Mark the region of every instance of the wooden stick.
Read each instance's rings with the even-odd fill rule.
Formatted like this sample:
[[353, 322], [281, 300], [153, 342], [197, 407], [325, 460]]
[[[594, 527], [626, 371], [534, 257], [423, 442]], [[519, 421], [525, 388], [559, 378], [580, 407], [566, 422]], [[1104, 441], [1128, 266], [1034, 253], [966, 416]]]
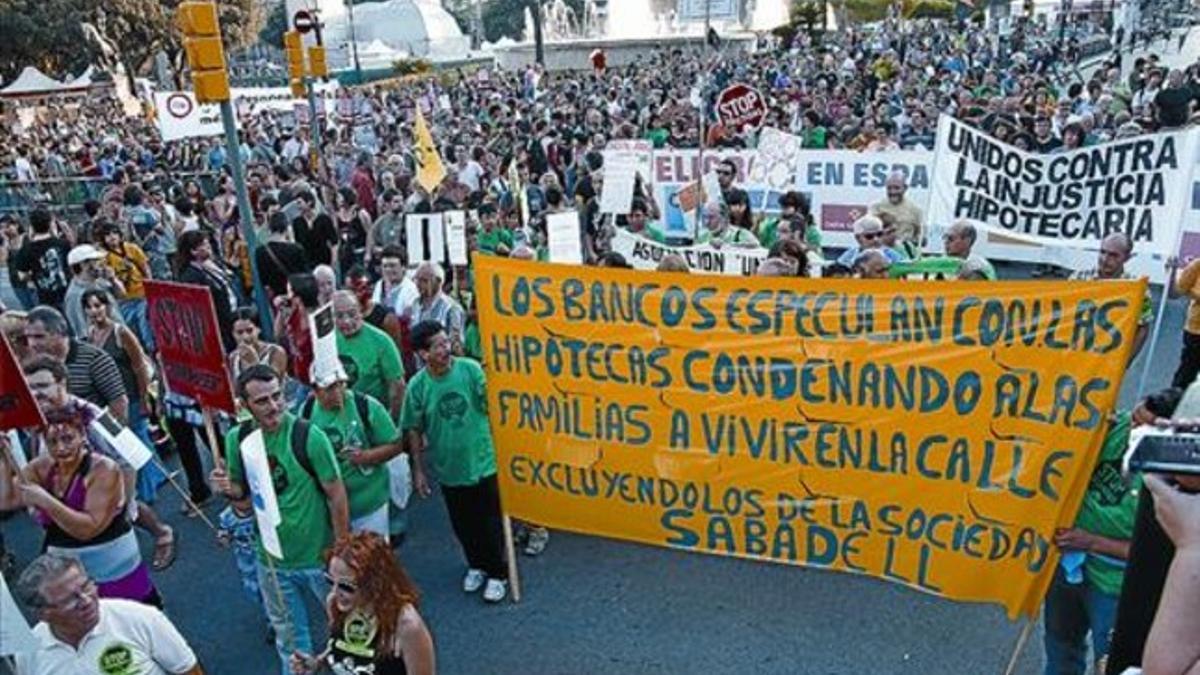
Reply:
[[151, 460], [164, 474], [170, 484], [174, 487], [185, 502], [203, 521], [215, 533], [220, 532], [217, 527], [206, 515], [203, 511], [190, 497], [187, 491], [180, 486], [175, 479], [173, 473], [161, 461], [156, 455]]
[[521, 591], [518, 566], [517, 565], [514, 540], [512, 521], [511, 517], [506, 514], [502, 517], [504, 540], [507, 560], [509, 581], [511, 588], [511, 595], [513, 603], [519, 603], [521, 598]]
[[222, 458], [221, 447], [215, 429], [212, 413], [210, 408], [206, 406], [202, 408], [204, 424], [209, 447], [212, 454], [214, 467], [223, 470], [225, 469], [224, 462]]
[[1016, 669], [1017, 663], [1027, 641], [1028, 641], [1036, 622], [1032, 619], [1026, 617], [1024, 627], [1020, 633], [1014, 646], [1007, 665], [1004, 671], [1004, 675], [1013, 675]]
[[283, 636], [284, 642], [284, 647], [290, 660], [291, 654], [295, 652], [296, 648], [294, 641], [294, 632], [296, 629], [295, 618], [290, 616], [288, 606], [284, 599], [272, 555], [268, 552], [264, 551], [267, 562], [268, 571], [272, 578], [275, 592], [276, 600], [279, 604], [286, 622], [292, 626], [292, 630], [287, 635]]

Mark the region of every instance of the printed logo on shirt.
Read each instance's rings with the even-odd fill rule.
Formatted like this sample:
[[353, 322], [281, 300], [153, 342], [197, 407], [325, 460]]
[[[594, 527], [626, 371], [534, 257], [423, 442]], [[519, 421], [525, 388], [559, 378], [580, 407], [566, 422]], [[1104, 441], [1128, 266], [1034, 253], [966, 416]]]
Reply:
[[357, 362], [352, 358], [345, 355], [339, 354], [339, 360], [347, 376], [347, 388], [353, 389], [357, 381], [359, 374], [359, 370]]
[[100, 654], [97, 661], [98, 671], [104, 675], [136, 675], [134, 670], [133, 653], [127, 645], [119, 643], [105, 648]]
[[1116, 506], [1121, 502], [1127, 492], [1129, 487], [1122, 474], [1119, 466], [1119, 462], [1114, 460], [1100, 462], [1092, 475], [1088, 490], [1096, 495], [1097, 500], [1101, 506]]
[[461, 394], [457, 392], [450, 392], [440, 397], [437, 406], [439, 416], [444, 420], [452, 421], [461, 423], [468, 410], [468, 403], [466, 398]]
[[290, 484], [288, 477], [286, 468], [279, 463], [274, 456], [268, 455], [267, 459], [272, 478], [273, 487], [277, 497], [282, 495], [287, 489]]

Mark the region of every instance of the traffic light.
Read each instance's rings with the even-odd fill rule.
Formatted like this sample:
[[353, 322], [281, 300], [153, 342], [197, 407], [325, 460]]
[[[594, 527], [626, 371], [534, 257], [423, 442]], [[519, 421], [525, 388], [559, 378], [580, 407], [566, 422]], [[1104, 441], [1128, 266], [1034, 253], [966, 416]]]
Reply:
[[292, 30], [284, 33], [284, 47], [288, 68], [288, 77], [293, 97], [303, 99], [306, 95], [304, 80], [306, 74], [305, 58], [302, 37], [298, 31]]
[[308, 47], [308, 58], [309, 72], [313, 77], [324, 78], [328, 78], [328, 71], [325, 47], [321, 45]]
[[226, 69], [216, 4], [210, 1], [188, 1], [179, 4], [176, 17], [178, 26], [183, 36], [183, 46], [192, 76], [194, 92], [198, 103], [210, 103], [228, 101], [230, 97], [228, 74]]

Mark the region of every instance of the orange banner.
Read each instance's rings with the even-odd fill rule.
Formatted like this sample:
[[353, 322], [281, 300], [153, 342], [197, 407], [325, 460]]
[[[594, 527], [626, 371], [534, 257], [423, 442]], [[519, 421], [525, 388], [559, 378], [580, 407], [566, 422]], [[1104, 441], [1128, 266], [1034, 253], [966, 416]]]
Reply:
[[1052, 541], [1055, 528], [1070, 526], [1087, 485], [1119, 389], [1144, 291], [1144, 282], [910, 282], [717, 277], [552, 265], [487, 257], [478, 260], [477, 291], [503, 503], [507, 514], [542, 525], [680, 549], [862, 573], [953, 599], [1001, 603], [1011, 616], [1035, 614], [1059, 558]]

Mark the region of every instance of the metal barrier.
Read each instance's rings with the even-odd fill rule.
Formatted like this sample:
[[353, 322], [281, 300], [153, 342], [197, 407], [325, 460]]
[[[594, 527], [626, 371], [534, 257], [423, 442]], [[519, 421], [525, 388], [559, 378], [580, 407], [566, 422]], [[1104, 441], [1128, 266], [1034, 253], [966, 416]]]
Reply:
[[[43, 207], [69, 220], [81, 219], [85, 216], [84, 205], [88, 200], [99, 200], [112, 183], [107, 179], [95, 177], [75, 176], [77, 177], [49, 178], [31, 182], [8, 180], [0, 180], [0, 214], [11, 214], [23, 217], [36, 207]], [[167, 172], [171, 182], [183, 183], [192, 180], [197, 181], [205, 198], [210, 198], [216, 193], [217, 174], [210, 172]]]

